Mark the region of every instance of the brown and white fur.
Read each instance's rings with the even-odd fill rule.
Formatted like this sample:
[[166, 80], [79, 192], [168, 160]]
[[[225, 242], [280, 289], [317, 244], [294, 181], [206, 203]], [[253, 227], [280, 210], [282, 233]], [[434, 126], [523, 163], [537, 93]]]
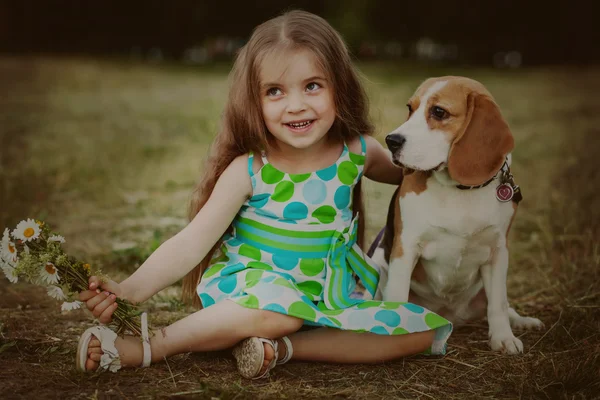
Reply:
[[499, 202], [494, 194], [499, 183], [497, 179], [487, 186], [469, 190], [460, 190], [457, 185], [479, 185], [497, 175], [514, 146], [513, 136], [490, 93], [478, 82], [464, 77], [442, 77], [425, 80], [410, 99], [408, 120], [386, 137], [394, 162], [404, 167], [405, 175], [403, 182], [391, 200], [385, 236], [373, 257], [383, 268], [377, 299], [416, 303], [442, 315], [457, 325], [487, 315], [491, 348], [511, 354], [523, 352], [523, 344], [513, 333], [511, 327], [517, 329], [543, 328], [541, 320], [521, 316], [508, 304], [506, 283], [509, 259], [507, 237], [518, 204], [511, 202]]

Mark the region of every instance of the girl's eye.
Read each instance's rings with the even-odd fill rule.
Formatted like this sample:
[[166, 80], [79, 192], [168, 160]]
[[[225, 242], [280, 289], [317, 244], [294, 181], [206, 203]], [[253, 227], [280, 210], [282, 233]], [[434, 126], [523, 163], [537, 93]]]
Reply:
[[322, 87], [317, 83], [315, 82], [310, 82], [306, 87], [307, 90], [310, 91], [314, 91]]
[[278, 88], [271, 88], [267, 90], [267, 96], [277, 96], [281, 94], [281, 90]]
[[442, 108], [437, 106], [433, 106], [432, 108], [431, 106], [430, 112], [432, 116], [433, 117], [438, 120], [442, 120], [448, 117], [448, 112]]

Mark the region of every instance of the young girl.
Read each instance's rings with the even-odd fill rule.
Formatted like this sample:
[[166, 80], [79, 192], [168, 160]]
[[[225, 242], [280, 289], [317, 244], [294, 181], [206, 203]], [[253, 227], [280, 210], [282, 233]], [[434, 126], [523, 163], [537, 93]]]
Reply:
[[[80, 339], [77, 364], [81, 370], [117, 369], [123, 366], [145, 366], [174, 354], [224, 349], [236, 346], [233, 351], [241, 375], [247, 378], [264, 377], [275, 366], [291, 359], [351, 363], [375, 363], [421, 352], [444, 354], [446, 341], [452, 329], [447, 320], [415, 304], [359, 300], [353, 297], [357, 277], [373, 296], [378, 282], [377, 268], [358, 246], [362, 232], [360, 182], [363, 175], [376, 181], [399, 185], [402, 175], [381, 145], [372, 138], [366, 98], [342, 38], [324, 19], [306, 12], [292, 11], [258, 26], [238, 56], [231, 74], [232, 84], [222, 124], [191, 210], [191, 222], [179, 233], [161, 245], [134, 274], [119, 284], [90, 278], [90, 289], [79, 295], [102, 324], [109, 322], [116, 307], [116, 296], [139, 304], [185, 275], [183, 294], [192, 297], [204, 308], [142, 340], [130, 336], [118, 337], [106, 327], [91, 327]], [[304, 324], [321, 328], [298, 331]]]

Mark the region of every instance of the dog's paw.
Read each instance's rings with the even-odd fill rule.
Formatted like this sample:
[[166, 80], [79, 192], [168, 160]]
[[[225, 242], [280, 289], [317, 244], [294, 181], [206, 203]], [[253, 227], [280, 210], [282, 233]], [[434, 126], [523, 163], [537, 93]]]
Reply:
[[545, 329], [544, 323], [540, 320], [536, 318], [530, 317], [520, 317], [518, 318], [510, 319], [510, 324], [512, 329], [519, 330], [533, 330], [531, 329], [541, 330]]
[[503, 353], [510, 354], [517, 354], [523, 352], [523, 344], [521, 340], [516, 337], [511, 332], [507, 334], [491, 334], [489, 342], [490, 346], [493, 351], [499, 351]]

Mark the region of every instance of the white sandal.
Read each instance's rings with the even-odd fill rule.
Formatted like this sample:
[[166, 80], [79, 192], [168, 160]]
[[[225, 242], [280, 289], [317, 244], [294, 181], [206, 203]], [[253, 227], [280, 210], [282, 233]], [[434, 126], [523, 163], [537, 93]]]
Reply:
[[[244, 340], [237, 345], [233, 350], [233, 355], [237, 361], [237, 367], [242, 377], [249, 379], [258, 379], [269, 376], [269, 372], [277, 365], [283, 364], [289, 361], [293, 354], [293, 348], [290, 340], [285, 336], [280, 339], [284, 342], [287, 351], [286, 355], [283, 359], [279, 360], [278, 344], [277, 340], [272, 340], [259, 337], [251, 337]], [[265, 353], [263, 343], [267, 343], [273, 347], [275, 353], [273, 358], [262, 374], [258, 375], [263, 366]]]
[[[118, 351], [114, 345], [117, 335], [113, 330], [105, 326], [95, 326], [86, 330], [79, 339], [76, 358], [76, 367], [79, 371], [88, 372], [85, 367], [88, 356], [88, 347], [93, 335], [100, 341], [102, 350], [104, 354], [101, 357], [100, 364], [97, 370], [109, 370], [116, 373], [121, 367], [121, 363]], [[151, 352], [148, 331], [147, 313], [141, 314], [141, 327], [143, 351], [143, 358], [142, 367], [148, 367], [151, 362]]]

